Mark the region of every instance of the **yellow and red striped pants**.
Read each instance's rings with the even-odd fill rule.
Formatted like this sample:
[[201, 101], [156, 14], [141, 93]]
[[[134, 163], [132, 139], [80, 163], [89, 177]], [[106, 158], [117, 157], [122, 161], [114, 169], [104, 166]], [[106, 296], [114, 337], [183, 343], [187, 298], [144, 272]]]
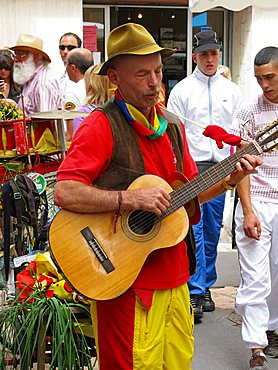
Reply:
[[155, 290], [151, 307], [148, 311], [139, 298], [131, 288], [119, 297], [112, 300], [92, 302], [91, 309], [100, 370], [190, 370], [194, 349], [193, 327], [194, 320], [189, 298], [187, 283], [177, 288], [165, 290]]

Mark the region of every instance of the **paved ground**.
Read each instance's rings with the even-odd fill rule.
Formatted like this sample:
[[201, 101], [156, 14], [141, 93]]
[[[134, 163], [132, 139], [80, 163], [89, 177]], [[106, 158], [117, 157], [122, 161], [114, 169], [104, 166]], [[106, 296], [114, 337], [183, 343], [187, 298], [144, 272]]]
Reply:
[[[235, 313], [234, 306], [236, 290], [240, 279], [237, 258], [237, 252], [224, 244], [220, 246], [220, 251], [217, 264], [218, 278], [217, 282], [212, 290], [212, 295], [216, 304], [216, 308], [215, 312], [205, 313], [201, 324], [195, 324], [195, 355], [193, 361], [192, 370], [248, 370], [248, 365], [250, 354], [249, 350], [245, 346], [241, 337], [241, 317]], [[278, 359], [268, 359], [269, 366], [269, 370], [278, 370]]]

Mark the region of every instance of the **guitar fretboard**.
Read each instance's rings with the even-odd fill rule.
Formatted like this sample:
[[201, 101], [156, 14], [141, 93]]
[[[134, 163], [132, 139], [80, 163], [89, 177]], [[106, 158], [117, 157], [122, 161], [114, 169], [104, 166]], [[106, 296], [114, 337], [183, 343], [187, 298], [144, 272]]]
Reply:
[[242, 158], [244, 154], [248, 154], [252, 155], [256, 154], [260, 154], [260, 149], [258, 145], [253, 141], [244, 148], [239, 150], [235, 153], [212, 167], [196, 176], [194, 179], [186, 183], [182, 186], [170, 193], [171, 197], [171, 203], [169, 208], [159, 217], [160, 221], [194, 198], [199, 194], [203, 192], [224, 178], [235, 170], [235, 166], [238, 161]]

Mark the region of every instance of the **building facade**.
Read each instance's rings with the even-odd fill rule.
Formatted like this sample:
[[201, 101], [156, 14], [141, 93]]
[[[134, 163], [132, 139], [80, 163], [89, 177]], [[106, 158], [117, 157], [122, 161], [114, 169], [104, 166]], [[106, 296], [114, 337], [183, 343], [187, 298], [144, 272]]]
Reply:
[[[277, 35], [274, 31], [278, 16], [278, 6], [271, 7], [276, 0], [265, 0], [261, 8], [257, 6], [258, 0], [236, 0], [232, 2], [225, 0], [195, 0], [191, 1], [183, 0], [120, 0], [116, 1], [100, 0], [0, 0], [1, 15], [0, 22], [1, 26], [0, 47], [14, 46], [19, 33], [30, 33], [41, 37], [44, 41], [44, 49], [52, 59], [52, 68], [58, 73], [64, 68], [59, 55], [58, 44], [60, 36], [66, 32], [76, 32], [83, 40], [84, 46], [89, 48], [94, 54], [95, 63], [106, 60], [105, 47], [110, 30], [119, 25], [128, 22], [135, 22], [144, 25], [161, 45], [177, 48], [177, 53], [171, 58], [165, 62], [164, 73], [164, 79], [168, 92], [176, 82], [192, 72], [192, 42], [193, 34], [203, 29], [211, 28], [216, 31], [223, 45], [222, 56], [222, 63], [231, 67], [233, 80], [239, 84], [245, 97], [249, 99], [250, 91], [254, 91], [257, 87], [253, 74], [253, 60], [256, 53], [262, 46], [277, 45]], [[231, 3], [235, 6], [240, 4], [240, 10], [228, 9]], [[252, 2], [257, 5], [247, 7]]]

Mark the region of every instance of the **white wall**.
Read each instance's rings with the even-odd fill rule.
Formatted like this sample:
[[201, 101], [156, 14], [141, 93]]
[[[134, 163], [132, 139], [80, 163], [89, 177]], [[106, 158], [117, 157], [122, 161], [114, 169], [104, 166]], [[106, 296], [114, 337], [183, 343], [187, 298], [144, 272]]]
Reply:
[[278, 46], [278, 32], [276, 31], [278, 18], [278, 8], [268, 9], [263, 9], [253, 6], [234, 13], [233, 22], [233, 80], [238, 83], [243, 93], [244, 97], [247, 102], [251, 100], [256, 94], [261, 91], [254, 76], [254, 67], [253, 69], [254, 58], [258, 51], [264, 47], [271, 46]]
[[58, 47], [59, 38], [66, 32], [73, 32], [79, 35], [82, 40], [83, 36], [83, 23], [82, 0], [0, 0], [0, 25], [1, 29], [0, 36], [0, 48], [8, 46], [15, 46], [18, 35], [22, 33], [28, 33], [42, 38], [44, 42], [44, 50], [49, 55], [52, 60], [51, 66], [57, 72], [63, 69], [63, 65], [60, 58]]
[[232, 54], [232, 75], [233, 79], [240, 87], [245, 98], [249, 97], [248, 96], [248, 88], [250, 81], [253, 77], [253, 65], [251, 61], [251, 50], [252, 38], [251, 34], [252, 22], [252, 7], [249, 7], [241, 11], [234, 12], [233, 21], [233, 31]]

